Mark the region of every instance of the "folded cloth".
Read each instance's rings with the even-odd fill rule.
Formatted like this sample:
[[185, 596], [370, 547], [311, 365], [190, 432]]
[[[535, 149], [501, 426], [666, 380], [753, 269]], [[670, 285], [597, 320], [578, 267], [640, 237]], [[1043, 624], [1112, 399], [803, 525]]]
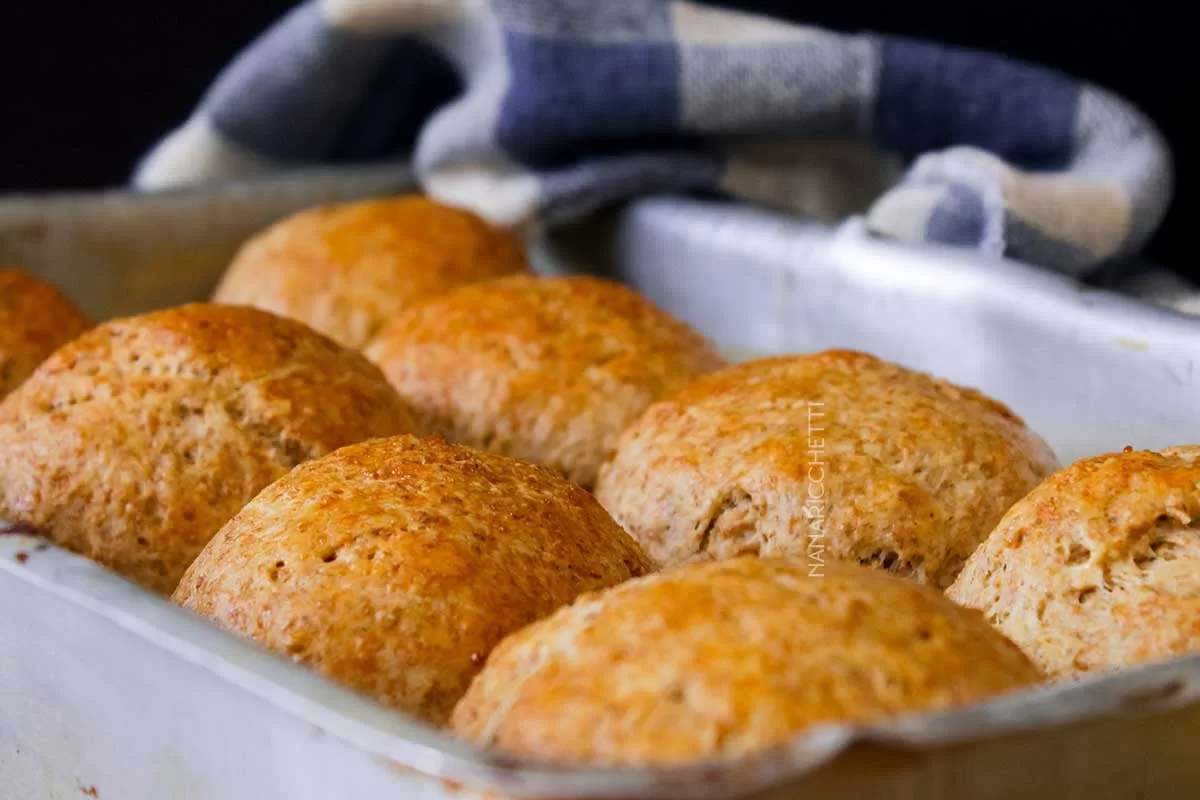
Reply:
[[1123, 99], [1060, 73], [986, 53], [880, 35], [845, 35], [684, 0], [316, 0], [299, 5], [247, 49], [221, 74], [192, 117], [148, 154], [135, 175], [136, 186], [153, 189], [302, 166], [412, 157], [424, 188], [438, 200], [472, 209], [499, 224], [556, 223], [649, 190], [717, 193], [825, 219], [865, 212], [868, 232], [901, 240], [963, 246], [1076, 274], [1138, 250], [1158, 226], [1170, 197], [1171, 171], [1169, 148], [1151, 122]]

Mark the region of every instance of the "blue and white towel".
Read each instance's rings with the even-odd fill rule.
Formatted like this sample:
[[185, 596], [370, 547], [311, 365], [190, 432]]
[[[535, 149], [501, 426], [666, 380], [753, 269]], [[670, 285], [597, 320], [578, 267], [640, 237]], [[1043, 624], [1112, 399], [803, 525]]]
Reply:
[[824, 219], [864, 212], [869, 232], [906, 241], [954, 244], [1075, 274], [1140, 249], [1162, 219], [1170, 196], [1171, 154], [1154, 125], [1128, 103], [1097, 87], [1052, 71], [985, 53], [879, 35], [845, 35], [684, 0], [309, 0], [282, 19], [226, 68], [190, 120], [164, 140], [141, 164], [134, 182], [149, 190], [287, 168], [412, 157], [424, 189], [441, 201], [470, 208], [500, 224], [563, 221], [639, 193], [668, 190], [716, 193]]

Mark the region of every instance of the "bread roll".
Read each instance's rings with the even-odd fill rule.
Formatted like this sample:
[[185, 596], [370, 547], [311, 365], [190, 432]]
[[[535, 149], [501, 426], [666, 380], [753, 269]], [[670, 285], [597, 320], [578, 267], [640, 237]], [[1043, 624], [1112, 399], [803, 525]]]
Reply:
[[651, 403], [679, 389], [695, 377], [724, 364], [704, 338], [623, 285], [594, 278], [538, 278], [521, 276], [474, 285], [415, 306], [392, 321], [366, 351], [427, 426], [451, 439], [555, 468], [586, 488], [593, 486], [600, 463], [620, 432]]
[[412, 416], [375, 367], [361, 357], [297, 323], [249, 308], [194, 305], [104, 324], [59, 350], [0, 406], [0, 517], [30, 524], [57, 543], [96, 560], [152, 590], [169, 594], [190, 562], [217, 530], [260, 490], [299, 463], [358, 440], [414, 430]]
[[55, 349], [81, 334], [89, 325], [87, 318], [55, 287], [15, 269], [0, 268], [0, 400], [22, 383]]
[[617, 584], [650, 569], [642, 552], [587, 493], [547, 470], [504, 457], [447, 444], [443, 440], [399, 437], [358, 444], [304, 465], [263, 492], [223, 529], [190, 568], [173, 599], [231, 630], [320, 671], [391, 706], [436, 724], [444, 721], [493, 646], [507, 634], [571, 601], [577, 594]]
[[1026, 651], [1049, 675], [1066, 676], [1112, 670], [1200, 649], [1200, 447], [1170, 449], [1161, 453], [1128, 451], [1082, 460], [1055, 474], [1014, 506], [970, 559], [947, 595], [954, 601], [976, 609]]
[[813, 355], [780, 357], [743, 364], [698, 380], [672, 398], [655, 405], [621, 435], [596, 487], [597, 497], [658, 563], [668, 564], [749, 554], [802, 557], [815, 564], [838, 559], [868, 565], [944, 588], [1007, 509], [1057, 466], [1050, 449], [1004, 406], [977, 393], [854, 351], [830, 351]]
[[464, 284], [527, 270], [522, 244], [512, 234], [493, 228], [472, 213], [443, 206], [420, 196], [407, 196], [323, 207], [302, 212], [277, 224], [250, 240], [236, 256], [213, 297], [217, 302], [250, 305], [301, 321], [350, 348], [361, 349], [384, 323], [420, 298], [443, 293]]
[[453, 730], [473, 743], [541, 761], [611, 765], [663, 764], [703, 758], [733, 758], [777, 745], [821, 722], [864, 722], [912, 711], [946, 709], [1037, 682], [1041, 676], [1029, 659], [974, 614], [956, 607], [931, 588], [852, 565], [828, 566], [818, 578], [799, 560], [743, 558], [681, 567], [589, 596], [506, 639], [497, 647], [453, 714]]

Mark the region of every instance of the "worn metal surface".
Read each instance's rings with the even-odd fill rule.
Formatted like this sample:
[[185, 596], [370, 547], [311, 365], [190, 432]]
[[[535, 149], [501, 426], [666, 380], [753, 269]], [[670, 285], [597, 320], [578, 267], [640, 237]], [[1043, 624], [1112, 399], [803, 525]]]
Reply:
[[246, 238], [279, 218], [311, 205], [395, 191], [412, 186], [410, 170], [401, 166], [278, 178], [256, 182], [235, 182], [208, 191], [184, 190], [139, 198], [124, 192], [0, 198], [0, 265], [24, 266], [61, 284], [96, 319], [119, 316], [203, 298], [210, 292], [233, 253]]
[[[902, 720], [868, 729], [822, 728], [786, 748], [735, 764], [692, 766], [664, 772], [547, 769], [491, 759], [235, 639], [100, 569], [21, 533], [0, 533], [0, 800], [99, 797], [111, 800], [256, 800], [359, 797], [444, 798], [466, 783], [531, 797], [852, 797], [1011, 798], [1175, 797], [1200, 790], [1200, 657], [1009, 698], [961, 712]], [[1129, 444], [1151, 447], [1200, 441], [1200, 322], [1011, 264], [983, 262], [952, 252], [918, 251], [862, 240], [851, 227], [836, 234], [783, 218], [717, 203], [664, 198], [644, 200], [604, 221], [559, 234], [534, 248], [544, 269], [600, 271], [622, 277], [732, 350], [779, 353], [833, 346], [856, 347], [978, 387], [1010, 404], [1051, 441], [1063, 461]], [[211, 194], [0, 201], [0, 262], [18, 262], [54, 278], [100, 318], [203, 297], [240, 240], [272, 219], [315, 202], [377, 193], [404, 186], [404, 175], [372, 173], [245, 185]]]

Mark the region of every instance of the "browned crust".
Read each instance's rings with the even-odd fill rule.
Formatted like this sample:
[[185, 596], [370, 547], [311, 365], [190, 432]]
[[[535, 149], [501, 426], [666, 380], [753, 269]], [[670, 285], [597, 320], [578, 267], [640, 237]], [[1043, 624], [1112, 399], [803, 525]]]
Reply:
[[520, 276], [470, 286], [415, 306], [390, 323], [366, 351], [428, 427], [450, 439], [551, 466], [587, 488], [593, 485], [599, 465], [622, 429], [654, 401], [675, 392], [697, 376], [725, 364], [704, 338], [630, 289], [610, 281], [581, 277], [551, 279]]
[[404, 196], [327, 206], [305, 211], [276, 224], [249, 241], [236, 256], [213, 299], [219, 302], [251, 305], [302, 321], [349, 347], [362, 348], [384, 323], [419, 299], [442, 293], [467, 283], [527, 270], [522, 244], [513, 234], [494, 228], [470, 212], [443, 206], [420, 196]]
[[660, 564], [747, 554], [801, 556], [857, 562], [944, 587], [1007, 509], [1057, 466], [1051, 450], [1006, 407], [976, 392], [852, 351], [829, 351], [812, 355], [779, 357], [746, 363], [700, 378], [675, 396], [654, 405], [622, 434], [595, 487], [598, 498]]
[[104, 324], [59, 350], [0, 406], [0, 516], [31, 524], [57, 543], [96, 560], [153, 590], [168, 593], [209, 538], [261, 489], [299, 463], [361, 439], [415, 430], [413, 418], [374, 365], [299, 324], [254, 309], [198, 304]]
[[709, 757], [735, 757], [776, 745], [819, 722], [866, 721], [911, 711], [940, 709], [963, 704], [1040, 681], [1040, 673], [1018, 648], [993, 631], [974, 613], [956, 607], [931, 588], [851, 565], [827, 566], [819, 578], [797, 560], [743, 558], [678, 568], [579, 599], [574, 605], [513, 635], [499, 645], [454, 712], [451, 725], [459, 736], [510, 755], [558, 762], [621, 765], [673, 762]]
[[1063, 676], [1110, 670], [1200, 650], [1200, 448], [1185, 446], [1160, 453], [1130, 450], [1083, 460], [1056, 473], [1014, 506], [970, 559], [948, 594], [952, 600], [976, 609], [1023, 648], [1050, 674]]
[[54, 350], [84, 332], [91, 325], [84, 314], [58, 289], [17, 269], [0, 268], [0, 401], [22, 383]]
[[391, 706], [438, 724], [444, 721], [493, 646], [511, 631], [546, 615], [582, 592], [610, 586], [648, 571], [651, 563], [587, 492], [543, 468], [431, 439], [397, 437], [348, 447], [300, 467], [262, 493], [223, 529], [191, 567], [174, 595], [177, 602], [277, 652], [288, 655]]

